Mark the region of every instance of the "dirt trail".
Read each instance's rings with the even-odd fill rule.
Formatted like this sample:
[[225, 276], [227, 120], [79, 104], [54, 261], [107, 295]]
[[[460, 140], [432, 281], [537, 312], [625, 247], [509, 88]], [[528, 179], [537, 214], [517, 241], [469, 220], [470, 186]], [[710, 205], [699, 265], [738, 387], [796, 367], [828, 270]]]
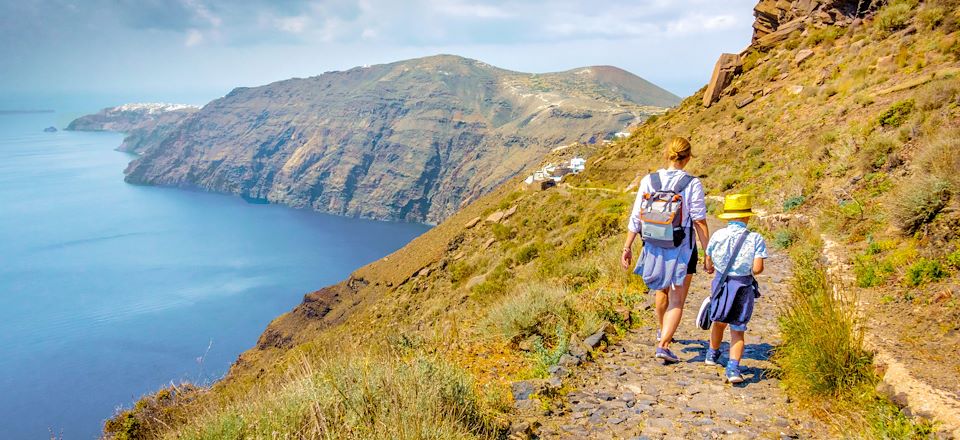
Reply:
[[[750, 438], [819, 438], [828, 436], [820, 425], [790, 405], [777, 380], [769, 373], [773, 366], [769, 359], [772, 349], [780, 342], [776, 320], [777, 306], [786, 296], [790, 268], [787, 255], [776, 253], [768, 260], [766, 273], [758, 277], [763, 294], [759, 300], [747, 334], [747, 347], [741, 366], [746, 382], [733, 387], [723, 382], [723, 367], [703, 364], [709, 334], [695, 327], [693, 320], [701, 301], [707, 294], [711, 276], [701, 273], [695, 277], [679, 331], [671, 348], [683, 361], [666, 367], [652, 357], [655, 347], [655, 330], [651, 328], [634, 329], [615, 345], [598, 354], [596, 360], [576, 370], [563, 383], [570, 391], [562, 398], [564, 409], [550, 416], [538, 416], [540, 439], [561, 439]], [[727, 344], [724, 342], [722, 364], [727, 361]]]

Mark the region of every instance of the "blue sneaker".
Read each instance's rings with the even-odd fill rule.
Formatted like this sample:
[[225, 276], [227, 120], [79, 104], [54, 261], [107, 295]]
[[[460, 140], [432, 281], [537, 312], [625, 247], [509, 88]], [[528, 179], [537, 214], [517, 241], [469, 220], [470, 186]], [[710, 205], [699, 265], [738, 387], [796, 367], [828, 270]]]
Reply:
[[675, 363], [680, 362], [680, 359], [668, 349], [657, 347], [655, 353], [655, 358], [662, 359], [666, 363]]
[[721, 351], [708, 348], [705, 358], [704, 362], [706, 365], [713, 366], [719, 365], [719, 360], [721, 356]]
[[735, 365], [732, 366], [728, 365], [725, 372], [725, 378], [726, 382], [733, 384], [738, 384], [744, 382], [744, 379], [740, 373], [739, 366]]

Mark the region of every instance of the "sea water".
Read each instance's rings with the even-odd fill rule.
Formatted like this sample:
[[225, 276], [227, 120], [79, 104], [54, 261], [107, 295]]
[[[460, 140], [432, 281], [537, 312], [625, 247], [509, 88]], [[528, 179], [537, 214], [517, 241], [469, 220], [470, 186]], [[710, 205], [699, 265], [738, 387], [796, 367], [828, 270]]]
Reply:
[[238, 197], [125, 184], [122, 171], [132, 156], [114, 150], [122, 140], [120, 133], [43, 132], [44, 127], [66, 125], [62, 113], [0, 114], [0, 439], [95, 438], [118, 406], [130, 406], [137, 398], [174, 382], [208, 383], [222, 376], [240, 352], [252, 347], [269, 321], [298, 304], [305, 293], [341, 280], [358, 267], [389, 254], [429, 228], [423, 225], [356, 220], [277, 206], [248, 204]]

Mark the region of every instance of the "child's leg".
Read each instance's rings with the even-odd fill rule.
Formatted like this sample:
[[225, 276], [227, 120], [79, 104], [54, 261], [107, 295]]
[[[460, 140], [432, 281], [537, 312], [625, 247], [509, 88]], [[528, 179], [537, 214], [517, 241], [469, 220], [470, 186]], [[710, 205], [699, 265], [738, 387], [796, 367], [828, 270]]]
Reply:
[[727, 324], [719, 322], [713, 322], [711, 325], [710, 348], [714, 350], [718, 350], [720, 349], [723, 337]]
[[736, 360], [738, 363], [742, 358], [744, 350], [745, 336], [745, 331], [740, 330], [740, 331], [731, 328], [731, 343], [729, 357], [732, 360]]

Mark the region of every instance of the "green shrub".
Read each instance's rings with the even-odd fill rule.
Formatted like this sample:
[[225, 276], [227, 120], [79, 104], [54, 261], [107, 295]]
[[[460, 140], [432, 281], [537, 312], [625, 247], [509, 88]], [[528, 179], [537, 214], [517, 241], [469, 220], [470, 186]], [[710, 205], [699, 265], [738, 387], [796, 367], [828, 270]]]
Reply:
[[568, 350], [570, 337], [564, 325], [557, 325], [552, 347], [546, 345], [543, 338], [537, 338], [534, 344], [532, 355], [535, 361], [534, 370], [535, 377], [547, 377], [549, 374], [549, 368], [558, 364], [560, 359]]
[[948, 275], [941, 263], [935, 260], [925, 259], [921, 259], [910, 266], [907, 270], [905, 280], [905, 284], [910, 287], [918, 287], [931, 282], [935, 282], [946, 277]]
[[895, 0], [890, 2], [877, 13], [875, 21], [878, 30], [884, 33], [890, 33], [907, 27], [912, 16], [912, 10], [916, 3], [915, 1], [907, 0]]
[[787, 212], [802, 206], [805, 201], [805, 196], [801, 195], [796, 196], [786, 199], [783, 203], [783, 208], [785, 212]]
[[880, 169], [887, 161], [890, 154], [901, 144], [898, 140], [887, 133], [874, 132], [866, 141], [859, 155], [859, 165], [862, 171], [868, 172]]
[[946, 17], [946, 9], [940, 6], [929, 5], [927, 4], [920, 8], [917, 14], [917, 22], [922, 28], [929, 29], [933, 29], [941, 25]]
[[473, 274], [476, 269], [474, 266], [464, 261], [455, 261], [448, 266], [448, 273], [449, 273], [451, 282], [455, 284], [467, 279]]
[[960, 88], [956, 78], [949, 78], [933, 82], [926, 86], [917, 96], [917, 105], [920, 109], [928, 111], [948, 105], [954, 101]]
[[745, 73], [750, 71], [757, 65], [761, 58], [762, 58], [763, 54], [757, 51], [751, 51], [743, 58], [742, 65], [742, 72]]
[[559, 325], [566, 325], [569, 321], [572, 312], [566, 301], [569, 292], [565, 288], [543, 284], [529, 284], [515, 290], [516, 294], [505, 298], [499, 303], [490, 309], [486, 316], [480, 323], [480, 327], [489, 333], [507, 340], [517, 340], [531, 335], [552, 336], [551, 332]]
[[824, 44], [831, 44], [844, 33], [844, 29], [837, 26], [828, 26], [818, 29], [816, 28], [809, 32], [806, 42], [808, 46]]
[[114, 439], [119, 440], [133, 440], [141, 438], [141, 423], [132, 412], [128, 411], [107, 421], [104, 427], [105, 432], [112, 434]]
[[561, 283], [576, 291], [592, 283], [600, 278], [600, 271], [596, 264], [584, 259], [574, 259], [561, 262], [559, 275]]
[[795, 230], [791, 229], [780, 229], [775, 232], [773, 236], [773, 242], [775, 246], [781, 249], [788, 249], [796, 242], [798, 238], [798, 234]]
[[491, 228], [495, 238], [499, 241], [507, 241], [512, 239], [516, 237], [517, 233], [515, 229], [509, 226], [499, 223], [494, 223]]
[[913, 111], [916, 104], [912, 98], [895, 103], [878, 117], [877, 122], [881, 127], [898, 127], [902, 125]]
[[889, 217], [893, 220], [894, 224], [907, 234], [914, 234], [922, 227], [930, 222], [947, 206], [952, 194], [950, 184], [939, 177], [927, 174], [914, 176], [903, 183], [893, 195], [890, 205]]
[[887, 261], [870, 257], [869, 254], [857, 257], [854, 262], [854, 272], [858, 287], [867, 288], [879, 286], [885, 283], [885, 282], [894, 271], [894, 267]]
[[539, 247], [540, 247], [538, 243], [531, 243], [524, 246], [517, 251], [514, 258], [517, 264], [522, 265], [527, 263], [531, 261], [539, 256]]
[[951, 183], [952, 190], [960, 190], [960, 173], [956, 172], [960, 169], [960, 154], [956, 153], [960, 150], [960, 129], [944, 130], [939, 135], [925, 143], [919, 155], [919, 161], [923, 169], [928, 170], [931, 174]]
[[621, 215], [607, 212], [580, 220], [580, 231], [570, 242], [567, 246], [566, 251], [567, 255], [572, 256], [580, 256], [589, 251], [595, 249], [602, 240], [620, 230], [622, 227]]
[[471, 288], [471, 292], [477, 300], [486, 300], [500, 295], [505, 292], [507, 288], [507, 284], [511, 277], [511, 275], [505, 264], [501, 263], [488, 273], [483, 281], [475, 285]]
[[955, 269], [960, 269], [960, 248], [947, 256], [946, 261], [947, 259], [947, 264], [951, 267]]

